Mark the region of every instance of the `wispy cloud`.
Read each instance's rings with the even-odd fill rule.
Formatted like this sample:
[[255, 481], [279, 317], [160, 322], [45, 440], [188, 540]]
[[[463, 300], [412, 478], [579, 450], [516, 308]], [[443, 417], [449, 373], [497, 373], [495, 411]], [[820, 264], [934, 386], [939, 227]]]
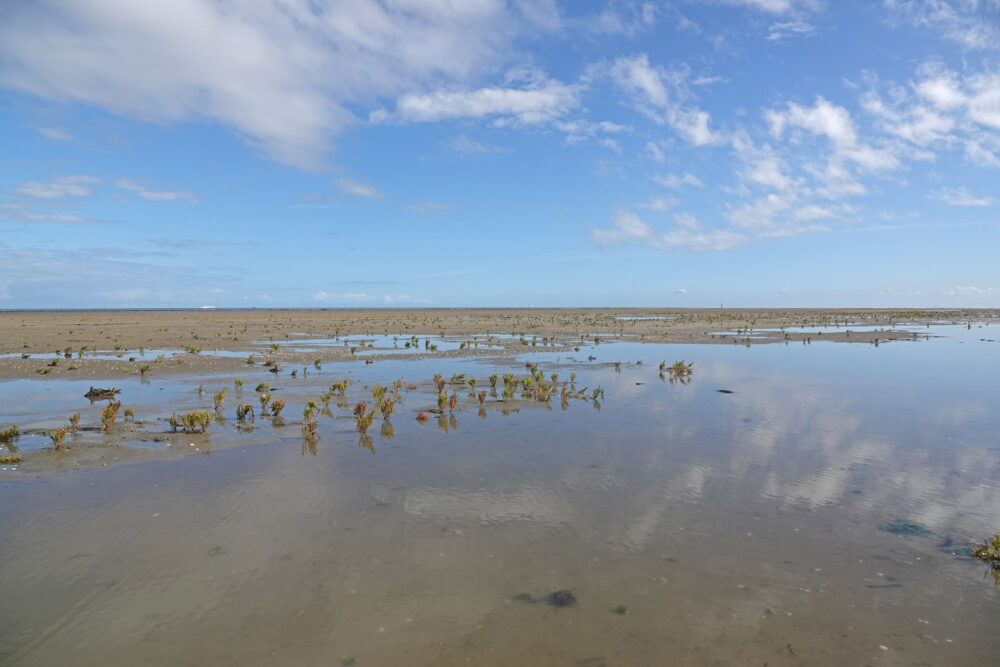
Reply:
[[76, 142], [76, 137], [69, 132], [61, 128], [55, 127], [38, 127], [37, 132], [47, 139], [58, 142]]
[[364, 199], [377, 199], [382, 197], [381, 193], [372, 185], [364, 183], [351, 179], [339, 179], [334, 182], [343, 192], [351, 196]]
[[698, 177], [690, 173], [678, 174], [655, 175], [651, 178], [656, 182], [666, 187], [673, 189], [680, 189], [686, 186], [697, 187], [702, 187], [703, 183]]
[[89, 186], [101, 183], [101, 179], [96, 177], [79, 175], [55, 176], [50, 182], [46, 183], [31, 181], [19, 184], [12, 190], [16, 194], [22, 196], [41, 199], [59, 199], [73, 197], [85, 197], [90, 196], [92, 190]]
[[381, 110], [372, 113], [370, 119], [374, 122], [433, 122], [464, 118], [492, 118], [496, 124], [515, 122], [528, 125], [549, 122], [564, 116], [579, 105], [580, 87], [553, 80], [545, 80], [524, 88], [508, 87], [490, 87], [464, 91], [445, 90], [426, 93], [410, 93], [398, 98], [394, 114]]
[[813, 34], [816, 30], [816, 26], [804, 21], [791, 21], [789, 22], [778, 22], [771, 25], [768, 30], [767, 40], [774, 41], [778, 41], [792, 37], [799, 37]]
[[118, 179], [114, 182], [116, 186], [124, 190], [131, 192], [143, 199], [151, 201], [176, 201], [180, 200], [187, 201], [191, 203], [198, 203], [200, 200], [197, 194], [181, 191], [166, 191], [156, 190], [135, 182], [128, 178], [123, 177]]
[[632, 211], [624, 209], [617, 212], [612, 229], [592, 229], [592, 239], [597, 245], [616, 246], [631, 243], [637, 243], [663, 251], [686, 249], [698, 252], [726, 250], [744, 244], [748, 241], [747, 237], [735, 231], [720, 229], [704, 229], [699, 221], [689, 213], [680, 213], [675, 216], [676, 226], [665, 232], [659, 232]]
[[415, 202], [406, 205], [406, 209], [416, 213], [427, 214], [446, 211], [452, 209], [451, 205], [446, 203], [433, 201], [425, 201], [421, 202]]
[[452, 149], [458, 152], [470, 154], [483, 153], [496, 153], [509, 152], [509, 149], [499, 145], [488, 144], [475, 140], [464, 134], [460, 134], [449, 144]]
[[948, 204], [953, 206], [968, 207], [986, 207], [993, 206], [994, 202], [993, 198], [988, 196], [982, 197], [977, 197], [973, 195], [964, 187], [947, 188], [938, 193], [938, 198]]
[[886, 11], [890, 21], [897, 23], [905, 22], [920, 28], [939, 33], [943, 37], [953, 41], [968, 49], [979, 49], [990, 50], [1000, 48], [1000, 4], [993, 0], [883, 0], [883, 7]]

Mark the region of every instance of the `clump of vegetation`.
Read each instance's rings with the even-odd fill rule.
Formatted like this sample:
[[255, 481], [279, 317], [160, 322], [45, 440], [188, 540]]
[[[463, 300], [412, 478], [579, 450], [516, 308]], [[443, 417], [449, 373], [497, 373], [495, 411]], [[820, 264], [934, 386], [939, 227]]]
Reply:
[[238, 422], [246, 422], [248, 417], [250, 421], [255, 421], [255, 415], [253, 407], [251, 404], [238, 404], [236, 410], [236, 414]]
[[620, 615], [627, 615], [629, 612], [628, 608], [624, 605], [620, 604], [613, 609], [613, 613]]
[[67, 432], [67, 427], [62, 427], [49, 433], [50, 440], [52, 441], [54, 448], [57, 451], [61, 450], [64, 444]]
[[121, 402], [117, 401], [109, 400], [108, 405], [103, 409], [101, 415], [102, 429], [107, 432], [117, 419], [118, 412], [121, 407]]
[[0, 465], [15, 465], [20, 463], [22, 459], [20, 454], [15, 453], [8, 455], [0, 456]]
[[135, 414], [134, 411], [134, 407], [129, 407], [124, 409], [124, 421], [129, 422], [134, 422], [134, 418]]
[[22, 433], [17, 425], [12, 425], [12, 426], [0, 432], [0, 444], [4, 444], [11, 452], [16, 451], [16, 442]]
[[187, 344], [183, 347], [187, 353], [193, 354], [197, 354], [201, 352], [201, 348], [196, 346], [193, 344]]
[[271, 385], [268, 383], [261, 382], [256, 386], [255, 391], [259, 393], [265, 392], [263, 393], [269, 392]]
[[214, 408], [217, 412], [222, 408], [223, 402], [227, 395], [227, 393], [225, 390], [221, 390], [213, 394]]
[[988, 570], [992, 575], [996, 586], [1000, 586], [1000, 533], [997, 533], [993, 538], [984, 540], [984, 544], [973, 543], [972, 557], [981, 561], [988, 565]]
[[270, 409], [271, 407], [272, 416], [279, 417], [281, 412], [285, 406], [285, 401], [281, 399], [276, 399], [271, 402]]
[[244, 384], [242, 379], [240, 378], [235, 378], [234, 381], [234, 386], [237, 391], [238, 391], [242, 390], [243, 384]]
[[143, 376], [150, 370], [150, 365], [148, 364], [142, 364], [139, 368], [140, 375]]
[[213, 421], [213, 415], [207, 411], [195, 411], [181, 415], [180, 419], [180, 423], [185, 433], [205, 433]]
[[70, 427], [70, 432], [76, 433], [78, 428], [81, 417], [81, 414], [79, 413], [75, 413], [69, 417]]
[[666, 362], [661, 362], [660, 367], [661, 377], [665, 369], [669, 375], [670, 383], [678, 382], [682, 384], [688, 384], [693, 374], [693, 363], [686, 363], [682, 360], [675, 362], [671, 366], [666, 366]]
[[259, 399], [261, 406], [262, 417], [266, 415], [267, 406], [271, 399], [271, 393], [262, 393], [259, 395]]

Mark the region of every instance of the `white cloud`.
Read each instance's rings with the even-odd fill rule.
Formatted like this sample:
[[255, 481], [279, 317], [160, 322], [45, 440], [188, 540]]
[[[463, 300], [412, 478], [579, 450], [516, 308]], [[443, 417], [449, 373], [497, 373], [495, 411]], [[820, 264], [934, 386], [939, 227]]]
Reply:
[[743, 235], [734, 231], [720, 229], [704, 230], [698, 220], [692, 214], [680, 213], [675, 216], [677, 226], [664, 233], [659, 233], [632, 211], [625, 209], [616, 213], [612, 230], [596, 229], [592, 230], [592, 240], [599, 245], [618, 246], [628, 243], [638, 243], [664, 251], [685, 248], [696, 252], [717, 251], [725, 250], [745, 244], [749, 240]]
[[673, 208], [678, 204], [678, 200], [672, 197], [659, 197], [650, 199], [648, 202], [639, 205], [638, 207], [659, 212], [666, 212]]
[[402, 122], [430, 122], [464, 118], [502, 117], [526, 124], [549, 122], [564, 116], [579, 105], [580, 86], [566, 84], [553, 80], [548, 80], [532, 88], [505, 88], [491, 87], [468, 91], [440, 91], [424, 94], [408, 93], [397, 100], [395, 115], [376, 114], [372, 119], [377, 122], [392, 118]]
[[33, 205], [23, 202], [6, 200], [0, 200], [0, 222], [10, 222], [22, 224], [47, 223], [86, 223], [95, 221], [78, 215], [63, 212]]
[[891, 19], [906, 21], [918, 27], [934, 31], [968, 49], [995, 49], [1000, 47], [1000, 4], [993, 0], [883, 0], [883, 6], [887, 11]]
[[963, 105], [967, 102], [967, 96], [961, 92], [954, 76], [946, 75], [925, 79], [916, 84], [915, 89], [919, 96], [929, 101], [942, 110], [948, 111]]
[[821, 4], [816, 0], [714, 0], [719, 3], [745, 7], [767, 13], [779, 15], [787, 14], [796, 11], [813, 10], [818, 8]]
[[656, 21], [658, 10], [657, 6], [652, 2], [623, 4], [619, 3], [609, 4], [598, 16], [584, 18], [584, 24], [591, 32], [609, 34], [620, 34], [631, 37], [652, 27]]
[[672, 189], [680, 189], [686, 186], [699, 187], [703, 186], [702, 181], [696, 176], [690, 173], [685, 173], [680, 175], [676, 174], [659, 175], [655, 175], [651, 178], [659, 184]]
[[795, 103], [788, 103], [786, 111], [769, 110], [764, 114], [770, 126], [772, 136], [779, 139], [787, 126], [805, 129], [814, 134], [827, 136], [836, 146], [846, 147], [855, 145], [857, 137], [849, 112], [844, 108], [830, 103], [821, 96], [817, 96], [814, 107], [805, 107]]
[[977, 197], [971, 194], [967, 188], [961, 187], [956, 188], [948, 188], [944, 189], [938, 193], [938, 198], [950, 205], [964, 207], [988, 207], [994, 205], [994, 199], [991, 197]]
[[974, 286], [959, 286], [944, 290], [943, 289], [942, 293], [949, 296], [976, 296], [996, 294], [1000, 294], [1000, 287], [992, 287], [982, 288]]
[[650, 141], [646, 143], [645, 150], [654, 161], [659, 162], [665, 162], [665, 156], [662, 150], [655, 142]]
[[72, 197], [85, 197], [91, 195], [91, 190], [89, 186], [101, 183], [101, 179], [96, 177], [77, 175], [55, 176], [50, 182], [46, 183], [31, 181], [19, 184], [12, 190], [15, 194], [32, 198], [47, 199], [58, 199]]
[[142, 198], [151, 201], [172, 201], [183, 200], [193, 203], [199, 203], [199, 197], [194, 193], [179, 191], [158, 191], [137, 183], [125, 177], [117, 179], [114, 183], [117, 187], [132, 192]]
[[[609, 121], [593, 122], [581, 119], [566, 121], [557, 121], [553, 123], [554, 127], [567, 135], [566, 139], [567, 143], [572, 144], [595, 138], [601, 134], [617, 134], [631, 131], [630, 127]], [[603, 141], [607, 141], [606, 137]]]
[[452, 141], [450, 145], [452, 149], [458, 152], [471, 154], [480, 153], [494, 153], [509, 152], [509, 149], [502, 146], [482, 143], [471, 138], [464, 134], [461, 134]]
[[344, 193], [356, 197], [366, 199], [376, 199], [382, 196], [374, 186], [351, 179], [339, 179], [334, 182]]
[[646, 54], [630, 57], [619, 57], [608, 67], [608, 74], [612, 80], [627, 96], [636, 109], [658, 123], [670, 125], [679, 135], [692, 144], [698, 146], [723, 143], [726, 138], [710, 129], [711, 118], [708, 112], [695, 108], [684, 106], [683, 101], [691, 95], [686, 84], [690, 73], [686, 67], [674, 71], [651, 65]]
[[495, 65], [522, 23], [550, 22], [541, 11], [517, 11], [496, 0], [472, 2], [416, 2], [408, 1], [315, 3], [272, 0], [234, 4], [203, 0], [174, 0], [166, 12], [159, 3], [130, 0], [83, 0], [71, 3], [52, 0], [5, 4], [0, 27], [0, 86], [59, 102], [89, 104], [129, 118], [166, 122], [209, 120], [223, 125], [275, 160], [309, 169], [318, 166], [328, 150], [331, 137], [355, 120], [350, 108], [416, 90], [432, 82], [462, 82]]
[[790, 37], [803, 36], [813, 34], [816, 30], [815, 26], [807, 22], [801, 21], [792, 21], [788, 22], [780, 22], [772, 24], [769, 28], [767, 39], [771, 41], [779, 41]]
[[366, 293], [331, 293], [321, 290], [313, 294], [313, 300], [320, 302], [356, 302], [368, 300], [370, 296]]
[[36, 129], [42, 136], [50, 140], [60, 142], [73, 142], [77, 140], [71, 133], [61, 128], [55, 127], [41, 127]]
[[450, 204], [433, 201], [425, 201], [408, 204], [405, 206], [410, 211], [422, 214], [427, 214], [449, 210], [453, 207]]

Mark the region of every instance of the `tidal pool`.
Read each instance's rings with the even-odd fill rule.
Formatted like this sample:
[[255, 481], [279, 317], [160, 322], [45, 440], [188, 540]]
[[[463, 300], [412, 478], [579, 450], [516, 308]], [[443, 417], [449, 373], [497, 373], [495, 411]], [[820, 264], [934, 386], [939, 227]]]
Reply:
[[[34, 476], [17, 470], [0, 472], [0, 665], [262, 664], [347, 665], [970, 664], [995, 664], [1000, 651], [997, 615], [1000, 594], [982, 564], [967, 559], [966, 542], [1000, 531], [1000, 396], [995, 390], [1000, 348], [990, 330], [940, 326], [931, 338], [875, 346], [827, 343], [741, 346], [671, 345], [608, 341], [574, 350], [523, 352], [515, 360], [483, 357], [324, 364], [323, 372], [295, 379], [249, 368], [239, 397], [227, 375], [120, 382], [123, 402], [153, 420], [211, 403], [212, 391], [229, 389], [228, 412], [240, 401], [255, 402], [254, 385], [266, 380], [286, 403], [287, 427], [260, 421], [251, 435], [239, 434], [232, 419], [199, 440], [198, 455]], [[433, 373], [477, 377], [480, 390], [491, 373], [525, 375], [525, 360], [578, 386], [605, 389], [602, 400], [526, 407], [506, 416], [491, 407], [482, 419], [465, 389], [448, 430], [413, 418], [436, 402], [427, 385]], [[304, 403], [338, 379], [351, 378], [349, 399], [372, 398], [364, 387], [398, 378], [414, 384], [392, 417], [393, 437], [382, 437], [377, 419], [364, 442], [344, 408], [320, 419], [315, 454], [304, 446], [296, 423]], [[34, 379], [0, 383], [0, 421], [49, 426], [88, 406], [85, 383]], [[657, 367], [682, 359], [695, 365], [690, 384], [670, 383]], [[568, 590], [576, 604], [561, 606], [539, 602]], [[80, 450], [104, 436], [90, 432], [76, 446]]]

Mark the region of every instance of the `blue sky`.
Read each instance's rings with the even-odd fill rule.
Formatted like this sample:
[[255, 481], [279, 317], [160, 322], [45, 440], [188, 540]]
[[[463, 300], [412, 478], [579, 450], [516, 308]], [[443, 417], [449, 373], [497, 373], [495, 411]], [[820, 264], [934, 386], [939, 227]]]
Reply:
[[13, 0], [0, 5], [0, 308], [118, 307], [613, 306], [1000, 306], [1000, 0], [680, 0], [672, 2], [561, 2], [553, 0], [394, 0], [323, 3], [272, 1]]

